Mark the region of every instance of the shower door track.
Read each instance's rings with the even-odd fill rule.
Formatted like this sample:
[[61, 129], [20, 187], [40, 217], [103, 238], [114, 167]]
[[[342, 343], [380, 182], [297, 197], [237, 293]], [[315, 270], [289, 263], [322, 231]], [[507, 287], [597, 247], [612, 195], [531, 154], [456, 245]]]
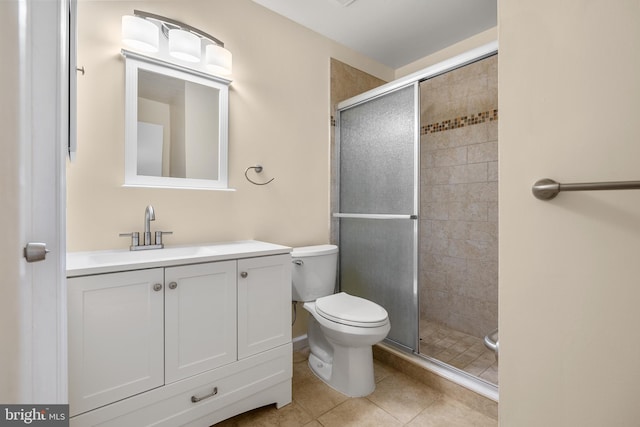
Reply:
[[377, 344], [381, 349], [422, 368], [458, 385], [496, 402], [499, 402], [499, 387], [476, 376], [470, 374], [432, 357], [422, 354], [390, 340], [385, 340], [381, 343]]

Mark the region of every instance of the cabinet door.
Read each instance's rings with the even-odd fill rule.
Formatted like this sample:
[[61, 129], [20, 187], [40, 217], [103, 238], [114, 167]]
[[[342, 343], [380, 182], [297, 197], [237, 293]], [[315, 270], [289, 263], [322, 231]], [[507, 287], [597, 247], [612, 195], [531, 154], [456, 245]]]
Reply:
[[90, 276], [68, 279], [69, 387], [70, 413], [75, 415], [89, 410], [162, 385], [164, 381], [163, 356], [163, 269], [155, 269]]
[[212, 263], [166, 268], [165, 273], [166, 290], [165, 295], [165, 374], [167, 384], [237, 360], [236, 327], [236, 260]]
[[238, 260], [238, 355], [240, 359], [275, 347], [291, 341], [291, 259], [290, 254]]

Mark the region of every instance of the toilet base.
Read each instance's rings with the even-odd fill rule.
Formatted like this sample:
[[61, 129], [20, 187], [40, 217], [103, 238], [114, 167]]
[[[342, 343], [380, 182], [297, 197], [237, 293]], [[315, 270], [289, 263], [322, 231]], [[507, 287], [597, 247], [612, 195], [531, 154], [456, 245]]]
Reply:
[[310, 354], [308, 363], [310, 368], [315, 375], [328, 385], [337, 391], [350, 397], [363, 397], [372, 393], [375, 389], [372, 350], [371, 346], [355, 348], [348, 348], [334, 345], [333, 363], [328, 363], [323, 361], [312, 353]]
[[308, 364], [313, 373], [326, 383], [330, 380], [331, 376], [332, 368], [332, 364], [324, 362], [319, 358], [313, 354], [310, 354], [308, 360]]

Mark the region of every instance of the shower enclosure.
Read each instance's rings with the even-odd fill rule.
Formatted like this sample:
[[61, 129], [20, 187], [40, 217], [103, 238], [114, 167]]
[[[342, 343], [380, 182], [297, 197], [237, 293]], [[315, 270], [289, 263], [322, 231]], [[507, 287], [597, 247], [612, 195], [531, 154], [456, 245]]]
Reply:
[[340, 212], [334, 215], [340, 219], [340, 282], [344, 291], [367, 298], [382, 305], [392, 314], [391, 330], [387, 338], [410, 349], [416, 349], [417, 332], [416, 265], [417, 231], [416, 128], [417, 83], [402, 88], [339, 112], [340, 146], [339, 198]]
[[483, 338], [497, 328], [497, 60], [496, 45], [488, 45], [403, 79], [382, 86], [339, 104], [336, 117], [337, 201], [333, 216], [337, 218], [340, 253], [340, 288], [378, 303], [388, 311], [392, 330], [385, 341], [392, 346], [424, 357], [435, 363], [488, 384], [497, 385], [497, 357], [484, 345]]

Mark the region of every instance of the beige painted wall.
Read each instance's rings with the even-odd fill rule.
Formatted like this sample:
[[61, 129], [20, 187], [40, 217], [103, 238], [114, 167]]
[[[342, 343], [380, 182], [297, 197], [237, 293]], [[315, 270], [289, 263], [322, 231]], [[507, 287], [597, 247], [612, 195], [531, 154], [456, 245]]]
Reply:
[[[81, 1], [78, 8], [79, 42], [78, 64], [86, 68], [86, 74], [79, 77], [78, 92], [79, 147], [76, 162], [68, 165], [68, 247], [69, 251], [127, 248], [128, 242], [117, 233], [142, 230], [145, 205], [152, 204], [157, 212], [153, 230], [174, 231], [173, 235], [166, 238], [166, 244], [184, 244], [241, 239], [257, 239], [294, 246], [329, 242], [329, 104], [330, 58], [334, 57], [386, 80], [393, 79], [394, 71], [314, 33], [247, 0], [181, 1]], [[223, 40], [234, 56], [230, 101], [229, 182], [234, 192], [186, 190], [123, 188], [124, 168], [124, 61], [120, 54], [120, 21], [122, 15], [132, 13], [133, 9], [148, 11], [188, 23]], [[257, 187], [246, 181], [243, 174], [247, 167], [259, 163], [264, 166], [263, 179], [276, 178], [270, 185]]]
[[633, 426], [640, 421], [640, 332], [640, 282], [640, 195], [637, 191], [561, 193], [556, 200], [544, 202], [532, 197], [530, 189], [535, 180], [546, 177], [565, 182], [640, 180], [640, 121], [637, 116], [640, 111], [640, 2], [636, 0], [604, 1], [567, 1], [543, 0], [536, 2], [499, 2], [500, 260], [500, 425], [505, 426]]

